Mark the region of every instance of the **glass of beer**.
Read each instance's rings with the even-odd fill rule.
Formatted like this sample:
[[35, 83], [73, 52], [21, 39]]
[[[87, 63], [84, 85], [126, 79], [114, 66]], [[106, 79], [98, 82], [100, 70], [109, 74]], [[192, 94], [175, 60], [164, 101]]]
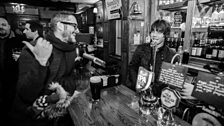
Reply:
[[97, 76], [94, 76], [90, 78], [90, 85], [92, 97], [93, 102], [94, 101], [99, 101], [100, 97], [100, 95], [101, 89], [103, 85], [103, 81], [101, 77]]

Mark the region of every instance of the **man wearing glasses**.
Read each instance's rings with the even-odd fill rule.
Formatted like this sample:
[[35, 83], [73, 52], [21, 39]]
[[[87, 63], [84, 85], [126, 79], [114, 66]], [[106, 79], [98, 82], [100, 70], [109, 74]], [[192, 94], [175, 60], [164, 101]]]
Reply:
[[[57, 13], [51, 20], [51, 27], [52, 31], [48, 32], [45, 39], [41, 38], [38, 39], [36, 45], [32, 45], [27, 42], [23, 42], [27, 45], [23, 50], [20, 56], [19, 65], [19, 75], [17, 93], [14, 103], [14, 106], [12, 112], [12, 118], [17, 126], [36, 126], [44, 125], [49, 126], [53, 125], [53, 121], [40, 116], [44, 113], [37, 113], [32, 109], [35, 103], [36, 110], [42, 110], [50, 104], [55, 103], [59, 100], [59, 95], [51, 95], [52, 91], [48, 89], [49, 85], [53, 82], [58, 82], [62, 87], [67, 92], [72, 95], [76, 88], [76, 83], [74, 79], [73, 70], [77, 65], [75, 61], [79, 60], [81, 58], [76, 55], [75, 50], [77, 49], [75, 36], [77, 32], [77, 21], [75, 17], [71, 14], [65, 13]], [[65, 115], [60, 119], [64, 120], [63, 126], [68, 125], [73, 125], [69, 115]], [[61, 124], [60, 120], [57, 123]]]

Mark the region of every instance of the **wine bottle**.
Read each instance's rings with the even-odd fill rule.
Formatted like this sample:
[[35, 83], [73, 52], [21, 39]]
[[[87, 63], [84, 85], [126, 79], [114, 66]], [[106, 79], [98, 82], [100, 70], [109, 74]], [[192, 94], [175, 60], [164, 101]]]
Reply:
[[207, 59], [211, 59], [212, 57], [212, 53], [211, 40], [209, 38], [208, 43], [207, 49], [206, 52], [206, 57]]
[[219, 47], [218, 58], [219, 60], [223, 60], [224, 58], [224, 40], [222, 39], [220, 39], [219, 43]]
[[217, 60], [218, 54], [219, 49], [218, 51], [217, 39], [213, 39], [212, 48], [212, 59]]

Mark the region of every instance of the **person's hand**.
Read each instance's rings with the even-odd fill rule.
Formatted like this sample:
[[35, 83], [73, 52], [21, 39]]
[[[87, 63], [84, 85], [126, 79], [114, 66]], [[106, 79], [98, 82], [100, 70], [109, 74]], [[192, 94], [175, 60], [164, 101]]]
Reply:
[[183, 88], [181, 92], [181, 98], [186, 99], [197, 99], [194, 97], [190, 95], [192, 94], [194, 87], [194, 85], [190, 83], [184, 83]]
[[37, 41], [37, 42], [35, 46], [32, 46], [29, 42], [23, 41], [24, 45], [25, 43], [26, 45], [31, 51], [34, 55], [36, 59], [42, 66], [46, 66], [48, 60], [51, 55], [53, 47], [52, 44], [51, 44], [46, 40], [42, 38], [39, 38]]
[[79, 56], [78, 56], [75, 58], [75, 62], [78, 61], [79, 61], [83, 58]]
[[47, 95], [42, 95], [44, 96], [40, 96], [38, 99], [37, 98], [33, 104], [33, 108], [34, 107], [38, 110], [44, 110], [44, 107], [45, 109], [48, 105], [48, 103], [46, 101]]
[[20, 54], [12, 54], [13, 59], [16, 61], [17, 61], [20, 56]]

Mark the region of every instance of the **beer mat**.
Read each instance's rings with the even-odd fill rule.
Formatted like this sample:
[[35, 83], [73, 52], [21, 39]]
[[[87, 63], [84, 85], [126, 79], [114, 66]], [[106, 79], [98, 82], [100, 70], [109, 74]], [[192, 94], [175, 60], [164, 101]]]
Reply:
[[198, 74], [195, 86], [194, 87], [192, 94], [192, 96], [197, 98], [199, 100], [206, 102], [206, 103], [214, 106], [221, 109], [224, 109], [223, 102], [224, 104], [224, 78], [223, 76], [219, 76], [214, 74], [200, 71]]
[[207, 113], [199, 113], [195, 115], [192, 121], [192, 126], [222, 126], [220, 122], [214, 117], [211, 115]]

